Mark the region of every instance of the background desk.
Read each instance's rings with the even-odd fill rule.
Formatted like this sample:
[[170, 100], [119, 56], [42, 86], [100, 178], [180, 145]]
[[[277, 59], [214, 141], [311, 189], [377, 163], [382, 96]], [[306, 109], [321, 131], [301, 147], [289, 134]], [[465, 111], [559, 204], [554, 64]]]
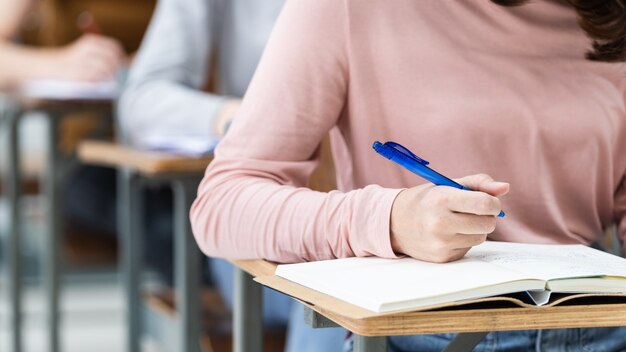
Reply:
[[19, 138], [18, 127], [22, 116], [28, 112], [40, 112], [46, 116], [48, 124], [47, 132], [48, 138], [46, 161], [46, 171], [42, 181], [45, 193], [47, 221], [47, 230], [42, 256], [42, 274], [46, 294], [47, 323], [48, 327], [47, 344], [52, 352], [59, 351], [59, 299], [60, 265], [59, 246], [62, 226], [60, 214], [59, 194], [63, 175], [62, 159], [58, 146], [59, 136], [58, 129], [61, 119], [71, 113], [89, 112], [109, 121], [112, 113], [112, 102], [107, 100], [88, 101], [90, 100], [62, 101], [16, 98], [12, 98], [3, 102], [0, 125], [6, 133], [7, 170], [3, 178], [9, 209], [9, 235], [6, 250], [10, 311], [12, 331], [11, 338], [14, 352], [22, 351], [21, 335], [22, 293], [20, 259], [21, 250], [19, 233], [22, 224], [19, 209], [20, 190], [22, 183], [20, 168]]
[[[172, 348], [177, 351], [195, 352], [199, 351], [200, 331], [200, 305], [199, 301], [200, 279], [199, 265], [201, 256], [190, 228], [189, 209], [194, 199], [199, 181], [212, 158], [208, 157], [195, 158], [166, 153], [143, 151], [117, 144], [104, 142], [83, 142], [78, 149], [79, 158], [86, 163], [117, 168], [119, 172], [118, 195], [118, 224], [122, 242], [121, 269], [124, 279], [127, 308], [127, 342], [126, 351], [140, 351], [142, 304], [140, 288], [143, 252], [142, 239], [142, 226], [141, 191], [143, 184], [151, 182], [166, 183], [172, 186], [174, 194], [174, 267], [177, 317], [175, 321], [176, 343]], [[159, 318], [146, 309], [150, 324], [154, 325], [154, 320]], [[156, 330], [163, 331], [166, 327]]]

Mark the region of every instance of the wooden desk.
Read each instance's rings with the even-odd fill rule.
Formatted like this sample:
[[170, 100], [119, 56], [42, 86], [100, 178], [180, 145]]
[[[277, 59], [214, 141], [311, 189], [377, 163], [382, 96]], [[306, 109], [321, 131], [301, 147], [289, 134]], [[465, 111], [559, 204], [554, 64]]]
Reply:
[[176, 174], [203, 174], [213, 157], [203, 157], [197, 158], [181, 156], [175, 154], [151, 151], [144, 151], [121, 145], [108, 142], [91, 141], [87, 141], [78, 146], [78, 156], [84, 162], [97, 165], [118, 168], [125, 168], [133, 170], [147, 176], [154, 176]]
[[157, 316], [143, 313], [140, 289], [141, 266], [143, 258], [141, 192], [143, 184], [151, 182], [167, 183], [172, 186], [174, 194], [174, 245], [175, 287], [178, 305], [175, 330], [177, 335], [176, 350], [192, 352], [199, 351], [200, 331], [200, 310], [199, 303], [200, 275], [199, 268], [201, 255], [191, 231], [189, 219], [189, 210], [195, 197], [198, 184], [207, 166], [212, 158], [193, 158], [164, 153], [137, 150], [123, 145], [104, 142], [83, 142], [78, 149], [79, 159], [85, 163], [111, 167], [119, 169], [118, 192], [118, 224], [122, 242], [121, 268], [124, 278], [127, 312], [127, 339], [126, 351], [140, 351], [140, 339], [142, 330], [141, 316], [146, 315], [152, 319]]
[[[449, 346], [447, 351], [470, 351], [490, 331], [499, 331], [537, 329], [591, 327], [626, 326], [626, 303], [599, 304], [561, 305], [550, 307], [527, 308], [517, 307], [491, 308], [484, 306], [460, 306], [456, 308], [430, 311], [380, 314], [372, 312], [281, 278], [274, 275], [276, 265], [262, 260], [232, 261], [240, 271], [238, 287], [250, 287], [255, 286], [252, 280], [291, 296], [300, 301], [315, 314], [307, 314], [307, 321], [315, 327], [334, 326], [339, 325], [355, 333], [355, 351], [380, 351], [385, 345], [385, 336], [400, 335], [444, 333], [454, 332], [471, 334], [461, 334], [460, 340], [454, 342], [454, 346]], [[240, 292], [235, 303], [235, 310], [260, 305], [261, 299], [249, 293]], [[260, 327], [260, 318], [257, 323], [248, 322], [244, 327], [255, 329]], [[246, 346], [245, 351], [261, 351], [257, 346]], [[251, 332], [249, 336], [256, 336], [257, 332]]]
[[69, 113], [89, 112], [94, 113], [101, 117], [108, 118], [112, 115], [112, 102], [100, 100], [96, 101], [81, 100], [73, 101], [61, 101], [8, 97], [2, 100], [0, 125], [7, 133], [6, 146], [4, 150], [7, 154], [8, 165], [3, 181], [9, 207], [9, 233], [6, 251], [9, 278], [8, 282], [11, 320], [9, 324], [12, 328], [11, 339], [14, 352], [22, 352], [21, 329], [22, 293], [20, 257], [21, 249], [19, 237], [21, 222], [19, 207], [20, 189], [22, 182], [20, 171], [19, 138], [18, 127], [23, 114], [30, 112], [39, 112], [47, 116], [47, 137], [46, 172], [43, 179], [43, 185], [47, 211], [47, 231], [42, 256], [42, 273], [44, 285], [48, 327], [47, 344], [52, 352], [59, 351], [59, 312], [60, 266], [59, 252], [62, 223], [61, 224], [59, 197], [63, 175], [63, 161], [58, 149], [58, 129], [60, 121]]

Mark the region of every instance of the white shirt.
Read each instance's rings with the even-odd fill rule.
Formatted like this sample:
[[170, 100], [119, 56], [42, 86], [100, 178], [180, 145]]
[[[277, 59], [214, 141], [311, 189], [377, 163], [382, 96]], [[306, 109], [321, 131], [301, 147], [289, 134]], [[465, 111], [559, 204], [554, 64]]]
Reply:
[[[284, 0], [160, 0], [139, 52], [130, 71], [126, 87], [121, 96], [118, 113], [123, 134], [130, 143], [141, 144], [141, 140], [154, 137], [214, 138], [214, 120], [225, 98], [243, 96], [255, 70], [274, 23], [283, 5]], [[217, 88], [219, 95], [205, 93], [199, 90], [206, 84], [211, 59], [217, 60]]]

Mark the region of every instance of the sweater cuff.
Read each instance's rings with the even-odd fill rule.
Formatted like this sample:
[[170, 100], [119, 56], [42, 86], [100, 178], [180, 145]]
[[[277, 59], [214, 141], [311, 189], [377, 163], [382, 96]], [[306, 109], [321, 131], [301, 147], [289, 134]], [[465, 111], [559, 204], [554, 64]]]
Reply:
[[360, 238], [359, 244], [355, 250], [356, 256], [375, 256], [385, 258], [400, 258], [394, 252], [391, 245], [390, 219], [392, 206], [397, 196], [403, 189], [390, 189], [372, 185], [363, 189], [367, 200], [361, 203], [366, 205], [364, 210], [361, 214], [366, 218], [362, 219], [356, 219], [361, 225], [357, 233]]

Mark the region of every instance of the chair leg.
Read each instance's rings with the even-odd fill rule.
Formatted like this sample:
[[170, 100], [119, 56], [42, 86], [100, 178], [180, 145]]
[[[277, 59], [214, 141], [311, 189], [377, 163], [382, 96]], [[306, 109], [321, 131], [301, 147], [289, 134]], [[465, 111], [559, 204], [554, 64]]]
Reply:
[[141, 337], [141, 303], [140, 286], [143, 251], [142, 245], [143, 229], [142, 219], [143, 215], [140, 177], [129, 170], [120, 170], [118, 174], [118, 190], [117, 201], [119, 234], [121, 241], [120, 269], [123, 282], [126, 305], [126, 313], [127, 331], [125, 351], [130, 352], [139, 352]]
[[176, 299], [176, 307], [179, 319], [179, 351], [196, 352], [200, 351], [200, 274], [199, 269], [201, 254], [193, 236], [189, 219], [189, 212], [196, 193], [198, 182], [186, 180], [177, 180], [173, 182], [175, 223], [174, 243], [175, 251], [174, 263], [175, 269]]
[[10, 338], [13, 352], [19, 352], [23, 350], [21, 335], [22, 329], [22, 285], [21, 278], [22, 274], [21, 263], [21, 216], [19, 200], [20, 196], [21, 177], [20, 172], [19, 133], [18, 129], [21, 112], [16, 106], [8, 102], [2, 109], [2, 121], [6, 138], [5, 148], [7, 159], [7, 168], [3, 177], [4, 184], [3, 189], [8, 202], [9, 222], [7, 242], [5, 246], [5, 255], [7, 263], [9, 309], [11, 333]]
[[263, 351], [262, 316], [262, 290], [261, 285], [253, 281], [252, 276], [236, 267], [234, 273], [234, 317], [233, 321], [234, 325], [234, 352], [259, 352]]

